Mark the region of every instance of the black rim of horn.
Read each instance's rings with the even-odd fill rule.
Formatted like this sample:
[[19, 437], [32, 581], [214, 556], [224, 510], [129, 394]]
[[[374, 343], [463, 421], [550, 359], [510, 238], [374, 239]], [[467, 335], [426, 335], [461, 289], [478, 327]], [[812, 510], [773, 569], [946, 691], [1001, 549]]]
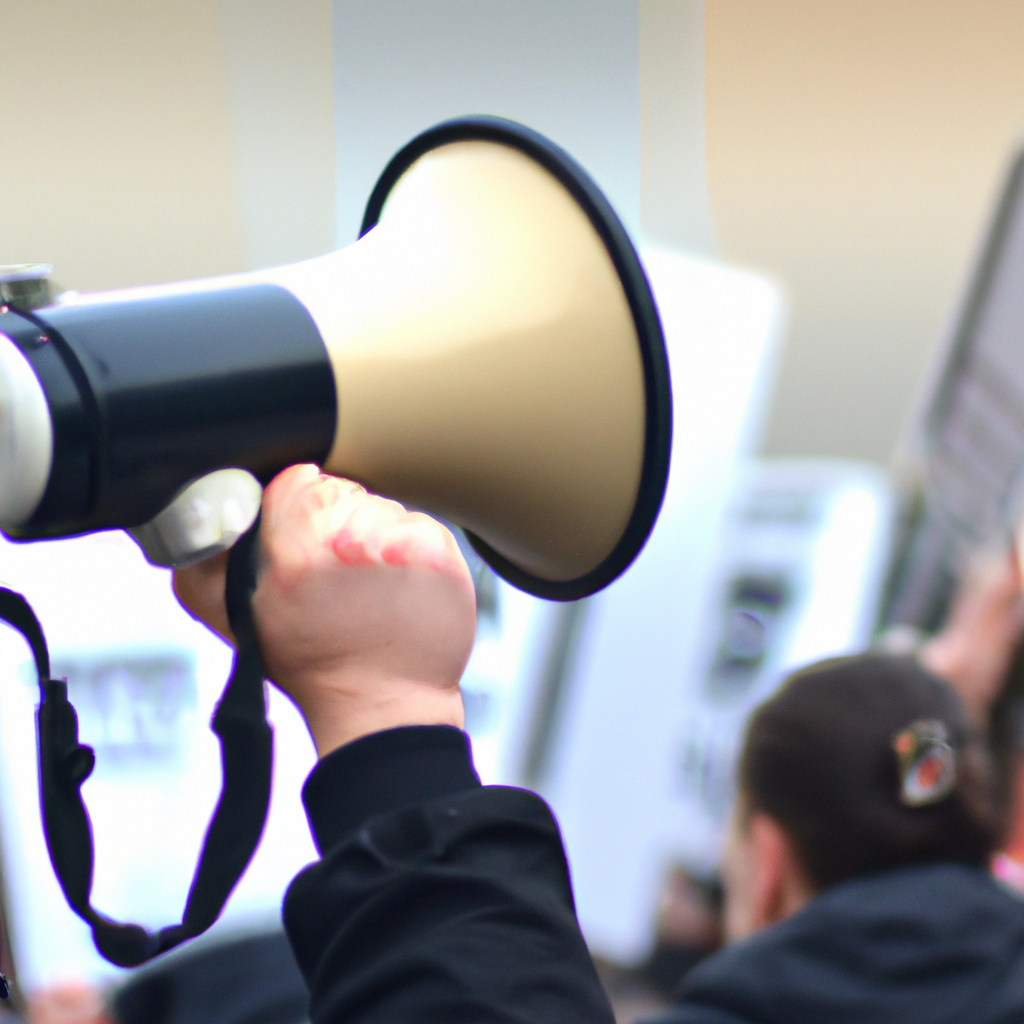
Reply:
[[619, 276], [632, 314], [642, 358], [646, 404], [645, 447], [639, 490], [627, 528], [609, 555], [594, 569], [580, 577], [565, 581], [550, 580], [522, 570], [477, 536], [466, 531], [472, 546], [497, 573], [522, 590], [546, 599], [566, 601], [587, 597], [609, 584], [627, 568], [644, 546], [660, 510], [667, 482], [671, 444], [671, 393], [668, 363], [659, 316], [643, 267], [623, 225], [598, 187], [571, 156], [542, 135], [513, 121], [494, 117], [476, 116], [445, 121], [423, 132], [398, 152], [383, 171], [369, 198], [360, 232], [360, 237], [376, 225], [390, 191], [408, 168], [426, 152], [460, 141], [490, 141], [520, 150], [550, 172], [569, 192], [585, 212], [604, 243]]

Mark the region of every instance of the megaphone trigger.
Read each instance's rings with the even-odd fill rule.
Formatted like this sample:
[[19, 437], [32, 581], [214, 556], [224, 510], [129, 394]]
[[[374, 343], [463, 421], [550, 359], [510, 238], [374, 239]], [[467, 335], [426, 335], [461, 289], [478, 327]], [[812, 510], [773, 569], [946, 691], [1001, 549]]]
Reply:
[[248, 471], [233, 468], [215, 471], [191, 483], [162, 511], [150, 521], [127, 531], [138, 544], [151, 564], [162, 567], [183, 568], [226, 550], [252, 525], [259, 511], [262, 495], [261, 483]]

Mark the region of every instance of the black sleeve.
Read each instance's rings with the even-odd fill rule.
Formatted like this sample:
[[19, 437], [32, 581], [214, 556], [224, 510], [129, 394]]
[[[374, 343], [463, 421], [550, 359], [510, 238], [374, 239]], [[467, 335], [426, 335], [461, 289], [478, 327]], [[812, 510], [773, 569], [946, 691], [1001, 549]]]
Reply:
[[297, 960], [311, 990], [312, 1024], [543, 1024], [549, 1022], [612, 1024], [613, 1017], [576, 922], [567, 866], [556, 822], [541, 799], [525, 790], [481, 786], [473, 769], [465, 734], [449, 727], [410, 727], [367, 736], [333, 752], [310, 775], [302, 795], [322, 860], [301, 872], [287, 893], [283, 917]]

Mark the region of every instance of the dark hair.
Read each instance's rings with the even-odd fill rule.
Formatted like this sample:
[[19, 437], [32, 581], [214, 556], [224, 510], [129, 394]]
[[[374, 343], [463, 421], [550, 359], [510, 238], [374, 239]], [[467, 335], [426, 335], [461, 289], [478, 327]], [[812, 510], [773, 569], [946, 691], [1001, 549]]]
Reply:
[[[791, 676], [777, 695], [759, 708], [750, 721], [739, 767], [740, 800], [747, 812], [762, 811], [776, 820], [787, 832], [812, 882], [821, 889], [857, 876], [911, 864], [942, 861], [985, 866], [997, 844], [999, 825], [985, 750], [967, 726], [958, 698], [950, 687], [909, 658], [870, 654], [819, 663]], [[893, 743], [896, 734], [921, 720], [941, 721], [956, 758], [956, 785], [947, 797], [927, 806], [907, 806], [901, 799], [901, 774]]]

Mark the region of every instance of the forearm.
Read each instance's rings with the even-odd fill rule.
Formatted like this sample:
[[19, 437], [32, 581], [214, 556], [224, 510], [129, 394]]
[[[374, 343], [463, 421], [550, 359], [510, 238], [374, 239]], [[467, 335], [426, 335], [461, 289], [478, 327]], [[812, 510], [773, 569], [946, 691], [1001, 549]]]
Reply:
[[522, 1022], [575, 1021], [602, 1024], [613, 1019], [576, 924], [566, 863], [556, 825], [543, 802], [526, 791], [478, 785], [463, 734], [447, 728], [397, 729], [361, 739], [325, 758], [311, 776], [303, 794], [323, 860], [303, 872], [291, 886], [285, 904], [285, 924], [312, 994], [312, 1024], [424, 1021]]

